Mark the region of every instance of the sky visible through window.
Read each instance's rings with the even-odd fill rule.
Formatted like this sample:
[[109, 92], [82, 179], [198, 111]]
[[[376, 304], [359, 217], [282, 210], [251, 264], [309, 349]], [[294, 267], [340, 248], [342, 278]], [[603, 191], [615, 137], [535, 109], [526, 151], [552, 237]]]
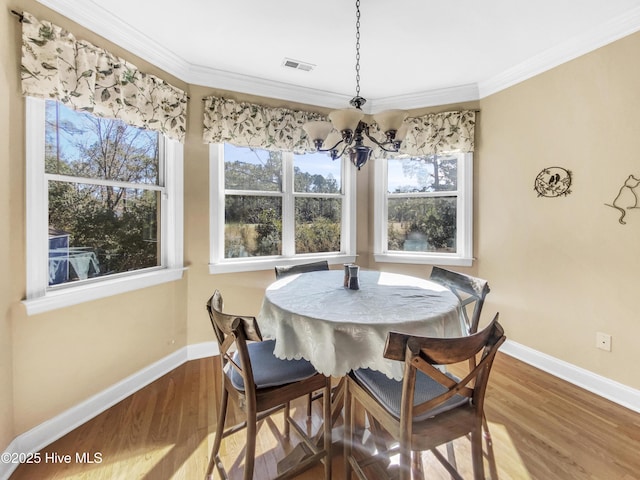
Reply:
[[[47, 100], [46, 105], [46, 144], [52, 148], [52, 154], [57, 157], [59, 162], [79, 165], [87, 160], [86, 155], [92, 145], [104, 144], [106, 138], [101, 139], [96, 129], [96, 121], [111, 122], [115, 125], [123, 125], [121, 120], [96, 117], [90, 114], [73, 110], [58, 102]], [[126, 132], [120, 139], [123, 143], [127, 143], [140, 151], [152, 156], [156, 152], [159, 139], [159, 133], [125, 124]], [[135, 182], [146, 184], [158, 184], [157, 167], [149, 171], [149, 176], [139, 175]], [[47, 173], [64, 173], [59, 170], [61, 165], [48, 164]], [[102, 136], [107, 136], [104, 122]]]
[[[332, 178], [341, 183], [341, 162], [337, 160], [332, 160], [328, 154], [320, 152], [315, 152], [311, 153], [294, 155], [294, 166], [299, 169], [301, 173], [307, 173], [311, 175], [320, 175], [326, 178]], [[256, 165], [263, 165], [269, 155], [268, 151], [259, 149], [255, 149], [235, 146], [230, 144], [225, 144], [225, 153], [227, 156], [227, 161], [231, 160]]]
[[58, 147], [61, 156], [67, 161], [76, 159], [81, 155], [77, 144], [88, 144], [98, 141], [95, 133], [90, 129], [83, 126], [83, 113], [77, 112], [64, 106], [63, 104], [48, 99], [46, 107], [47, 127], [47, 132], [54, 132], [58, 125], [58, 134], [56, 138], [49, 140], [54, 144], [59, 143]]
[[[405, 172], [403, 165], [406, 162], [420, 162], [420, 159], [407, 158], [405, 159], [389, 159], [387, 163], [388, 169], [388, 192], [393, 193], [399, 191], [409, 186], [414, 187], [423, 187], [415, 176], [410, 175]], [[422, 163], [421, 167], [427, 170], [426, 178], [433, 179], [433, 165], [430, 163]]]
[[295, 155], [295, 166], [299, 168], [302, 173], [308, 173], [312, 175], [321, 175], [326, 178], [330, 176], [339, 181], [341, 177], [341, 162], [338, 160], [332, 160], [328, 153], [315, 152], [302, 155]]

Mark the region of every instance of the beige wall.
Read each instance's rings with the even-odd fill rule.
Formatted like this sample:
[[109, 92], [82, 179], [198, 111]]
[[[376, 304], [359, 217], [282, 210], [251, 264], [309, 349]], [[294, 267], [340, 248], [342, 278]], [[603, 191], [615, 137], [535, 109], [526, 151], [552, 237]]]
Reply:
[[18, 133], [11, 127], [10, 102], [7, 97], [15, 96], [18, 84], [14, 68], [9, 67], [15, 60], [8, 46], [14, 44], [13, 28], [5, 28], [8, 24], [13, 23], [8, 10], [3, 0], [0, 10], [0, 78], [0, 156], [0, 273], [0, 332], [0, 450], [10, 442], [13, 437], [13, 379], [10, 307], [12, 302], [11, 272], [10, 265], [12, 244], [20, 243], [21, 233], [17, 232], [11, 234], [11, 218], [10, 201], [13, 195], [11, 188], [12, 169], [15, 165], [9, 159], [20, 154], [6, 139], [13, 133]]
[[[203, 304], [215, 288], [222, 290], [228, 311], [255, 314], [259, 309], [264, 289], [273, 279], [272, 271], [209, 276], [208, 147], [201, 142], [202, 97], [217, 92], [203, 87], [186, 85], [31, 0], [0, 0], [0, 57], [2, 61], [0, 120], [0, 263], [4, 274], [0, 278], [0, 451], [11, 439], [183, 346], [214, 340]], [[481, 101], [417, 111], [480, 107], [475, 160], [475, 253], [479, 260], [467, 271], [488, 278], [493, 289], [487, 301], [487, 316], [499, 310], [510, 339], [639, 389], [634, 340], [640, 336], [634, 299], [640, 263], [637, 246], [640, 212], [624, 226], [617, 222], [617, 212], [603, 204], [612, 201], [625, 178], [632, 173], [640, 176], [640, 167], [633, 154], [638, 151], [640, 121], [635, 114], [638, 103], [640, 36], [634, 35]], [[188, 131], [185, 147], [185, 263], [190, 267], [183, 280], [30, 317], [26, 315], [20, 301], [24, 295], [24, 103], [19, 90], [19, 23], [7, 13], [9, 8], [31, 11], [125, 57], [142, 68], [190, 92]], [[373, 218], [372, 203], [373, 169], [367, 166], [358, 175], [358, 255], [363, 266], [428, 276], [428, 266], [377, 264], [371, 259]], [[564, 199], [537, 198], [532, 180], [543, 167], [558, 165], [574, 172], [573, 193]], [[613, 353], [595, 350], [595, 331], [613, 334]], [[281, 105], [280, 101], [260, 99], [261, 103]], [[241, 100], [253, 100], [248, 96], [229, 94]]]
[[[515, 341], [638, 389], [640, 385], [637, 340], [640, 336], [638, 297], [640, 286], [640, 210], [629, 212], [627, 226], [618, 222], [619, 212], [604, 205], [612, 202], [628, 175], [640, 176], [640, 117], [638, 113], [640, 102], [640, 35], [635, 34], [481, 101], [478, 174], [477, 178], [478, 200], [476, 221], [479, 274], [490, 280], [492, 292], [488, 298], [489, 308], [500, 310], [509, 337]], [[534, 179], [542, 168], [559, 165], [573, 172], [572, 194], [562, 198], [538, 198], [533, 189]], [[595, 349], [596, 331], [613, 334], [613, 349], [610, 353]]]
[[186, 345], [186, 303], [187, 279], [33, 316], [27, 316], [20, 301], [24, 298], [25, 286], [24, 120], [24, 104], [19, 85], [20, 26], [16, 18], [9, 14], [9, 9], [25, 10], [63, 26], [83, 38], [106, 47], [129, 60], [145, 71], [153, 73], [182, 88], [187, 88], [185, 84], [43, 7], [33, 0], [1, 0], [0, 17], [2, 76], [0, 80], [0, 96], [3, 100], [0, 109], [0, 221], [3, 227], [0, 242], [0, 263], [3, 272], [0, 289], [0, 382], [0, 449], [4, 449], [12, 438], [56, 415]]

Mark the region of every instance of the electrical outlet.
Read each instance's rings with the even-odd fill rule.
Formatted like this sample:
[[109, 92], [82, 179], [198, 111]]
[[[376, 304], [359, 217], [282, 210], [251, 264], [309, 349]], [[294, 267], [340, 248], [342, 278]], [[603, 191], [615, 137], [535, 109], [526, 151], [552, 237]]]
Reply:
[[612, 339], [611, 335], [604, 333], [600, 332], [596, 332], [596, 348], [604, 350], [610, 352], [611, 350], [611, 339]]

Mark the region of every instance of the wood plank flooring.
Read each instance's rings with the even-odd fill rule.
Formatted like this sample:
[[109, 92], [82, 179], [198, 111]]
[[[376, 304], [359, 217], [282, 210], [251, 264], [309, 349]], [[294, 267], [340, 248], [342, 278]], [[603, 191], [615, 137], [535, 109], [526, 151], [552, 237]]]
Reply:
[[[640, 479], [640, 415], [549, 375], [499, 352], [495, 362], [486, 402], [486, 412], [493, 440], [494, 457], [500, 479], [579, 480], [583, 479], [622, 480]], [[220, 373], [209, 358], [186, 363], [63, 437], [39, 452], [41, 463], [19, 466], [10, 480], [89, 479], [93, 480], [134, 479], [154, 480], [177, 479], [204, 479], [216, 420], [215, 412], [219, 389], [217, 378]], [[277, 430], [282, 426], [282, 414], [277, 414], [272, 423], [264, 423], [259, 433], [255, 478], [262, 480], [274, 477], [277, 461], [293, 447]], [[224, 440], [221, 456], [232, 478], [241, 478], [243, 432]], [[460, 439], [455, 444], [458, 466], [464, 478], [471, 478], [468, 440]], [[422, 456], [427, 479], [450, 479], [448, 475], [430, 453]], [[335, 479], [343, 479], [342, 460], [338, 446], [333, 465]], [[319, 466], [299, 476], [301, 480], [321, 478], [323, 467]], [[320, 423], [320, 407], [314, 404], [314, 416], [308, 428], [315, 431]], [[293, 412], [305, 423], [305, 403], [299, 402]], [[334, 437], [340, 437], [341, 426], [334, 428]], [[65, 455], [71, 455], [69, 464], [59, 460]]]

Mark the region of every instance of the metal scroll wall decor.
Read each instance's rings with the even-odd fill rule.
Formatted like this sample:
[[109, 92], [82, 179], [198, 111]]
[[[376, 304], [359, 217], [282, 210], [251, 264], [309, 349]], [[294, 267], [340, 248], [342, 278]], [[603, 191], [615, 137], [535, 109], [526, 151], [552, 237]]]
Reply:
[[633, 175], [629, 175], [620, 189], [612, 204], [604, 204], [610, 207], [617, 209], [620, 213], [620, 216], [618, 220], [620, 224], [626, 224], [625, 217], [628, 210], [640, 208], [638, 205], [638, 198], [637, 189], [640, 185], [640, 178], [637, 178]]
[[549, 167], [542, 170], [538, 175], [535, 180], [534, 188], [538, 194], [538, 196], [549, 197], [556, 197], [565, 196], [571, 193], [570, 187], [572, 182], [572, 175], [570, 171], [560, 167]]

